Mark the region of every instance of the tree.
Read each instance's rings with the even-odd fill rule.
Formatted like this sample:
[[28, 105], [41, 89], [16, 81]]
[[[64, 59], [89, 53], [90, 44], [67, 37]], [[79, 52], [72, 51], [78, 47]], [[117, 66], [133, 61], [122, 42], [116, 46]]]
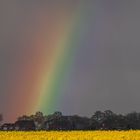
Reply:
[[116, 120], [117, 122], [116, 129], [121, 130], [126, 130], [127, 124], [126, 120], [126, 116], [125, 116], [121, 114], [119, 114], [118, 116], [117, 114]]
[[105, 120], [105, 116], [104, 112], [98, 111], [97, 110], [91, 118], [91, 129], [101, 129], [103, 121]]
[[105, 116], [104, 112], [98, 111], [96, 111], [92, 117], [92, 119], [93, 119], [100, 123], [101, 122], [104, 120]]
[[110, 110], [106, 110], [105, 112], [104, 110], [104, 115], [105, 117], [103, 123], [104, 129], [108, 129], [111, 130], [116, 129], [117, 123], [117, 115]]
[[133, 113], [130, 113], [126, 115], [127, 129], [140, 129], [140, 113], [135, 112], [131, 112]]
[[33, 119], [35, 123], [37, 130], [39, 130], [43, 129], [45, 120], [45, 118], [42, 112], [38, 111], [37, 113], [36, 111], [36, 114], [32, 116]]

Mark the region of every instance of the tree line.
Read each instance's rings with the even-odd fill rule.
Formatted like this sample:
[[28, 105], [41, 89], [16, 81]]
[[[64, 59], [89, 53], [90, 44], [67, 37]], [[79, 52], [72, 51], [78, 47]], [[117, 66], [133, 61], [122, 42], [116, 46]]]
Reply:
[[[20, 131], [21, 129], [26, 130], [28, 127], [30, 122], [31, 125], [31, 121], [34, 122], [35, 130], [127, 130], [131, 129], [135, 130], [140, 129], [140, 113], [136, 112], [132, 112], [124, 115], [115, 113], [110, 110], [105, 110], [107, 111], [97, 111], [90, 117], [84, 117], [77, 115], [68, 116], [64, 116], [61, 112], [54, 112], [54, 113], [49, 115], [45, 115], [41, 112], [37, 112], [33, 115], [28, 116], [26, 115], [21, 116], [17, 118], [17, 120], [15, 124], [22, 124], [22, 126], [19, 126]], [[2, 121], [2, 115], [0, 115], [0, 121]], [[24, 125], [24, 123], [27, 123], [27, 126]], [[14, 127], [14, 124], [11, 125]], [[3, 125], [7, 126], [4, 124], [3, 124]]]

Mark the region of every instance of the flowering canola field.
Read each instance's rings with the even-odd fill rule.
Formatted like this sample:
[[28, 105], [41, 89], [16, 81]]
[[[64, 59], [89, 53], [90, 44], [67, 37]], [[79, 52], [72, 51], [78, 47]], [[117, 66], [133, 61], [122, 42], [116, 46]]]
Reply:
[[140, 131], [73, 131], [67, 132], [59, 131], [49, 131], [25, 132], [16, 132], [12, 131], [14, 132], [0, 132], [0, 140], [140, 140]]

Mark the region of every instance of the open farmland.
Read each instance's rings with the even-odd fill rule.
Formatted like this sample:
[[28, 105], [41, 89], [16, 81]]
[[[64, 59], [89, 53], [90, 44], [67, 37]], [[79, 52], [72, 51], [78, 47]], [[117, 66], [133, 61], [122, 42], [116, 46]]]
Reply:
[[14, 131], [12, 132], [0, 132], [0, 140], [140, 140], [140, 131], [69, 131], [66, 132], [62, 131], [42, 131], [22, 132], [18, 132]]

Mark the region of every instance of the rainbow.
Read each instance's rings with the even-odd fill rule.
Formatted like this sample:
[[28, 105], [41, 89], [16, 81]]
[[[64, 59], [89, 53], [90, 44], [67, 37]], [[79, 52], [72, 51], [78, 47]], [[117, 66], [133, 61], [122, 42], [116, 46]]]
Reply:
[[[35, 109], [36, 110], [40, 110], [46, 113], [50, 113], [56, 110], [54, 110], [54, 109], [57, 104], [58, 100], [59, 102], [59, 97], [61, 93], [61, 89], [63, 84], [64, 79], [71, 67], [74, 56], [74, 54], [78, 48], [79, 47], [76, 40], [78, 39], [77, 36], [79, 33], [76, 32], [76, 30], [80, 24], [81, 20], [80, 18], [81, 12], [80, 14], [81, 4], [78, 9], [74, 14], [72, 18], [72, 22], [65, 26], [63, 24], [61, 27], [60, 33], [61, 35], [58, 34], [57, 41], [53, 43], [52, 48], [51, 58], [49, 60], [49, 68], [48, 65], [45, 65], [44, 72], [42, 73], [41, 80], [42, 82], [40, 86], [39, 103]], [[45, 59], [48, 60], [48, 58]]]
[[[10, 110], [5, 117], [6, 119], [11, 121], [15, 120], [19, 116], [25, 114], [33, 114], [37, 111], [41, 111], [45, 114], [48, 114], [54, 112], [58, 104], [63, 92], [62, 92], [65, 80], [68, 76], [70, 71], [73, 66], [74, 59], [76, 55], [76, 53], [80, 47], [80, 40], [84, 39], [84, 35], [81, 31], [81, 23], [84, 22], [86, 15], [86, 9], [84, 6], [84, 1], [82, 0], [75, 4], [75, 6], [68, 9], [64, 9], [63, 5], [57, 8], [50, 13], [49, 12], [50, 16], [46, 16], [46, 12], [42, 12], [38, 13], [38, 22], [39, 26], [33, 33], [28, 31], [28, 28], [24, 28], [23, 35], [25, 41], [19, 43], [21, 44], [23, 49], [20, 54], [19, 58], [20, 64], [13, 68], [13, 74], [12, 81], [9, 86], [7, 90], [12, 96], [8, 99], [5, 110]], [[57, 10], [59, 11], [57, 16]]]

